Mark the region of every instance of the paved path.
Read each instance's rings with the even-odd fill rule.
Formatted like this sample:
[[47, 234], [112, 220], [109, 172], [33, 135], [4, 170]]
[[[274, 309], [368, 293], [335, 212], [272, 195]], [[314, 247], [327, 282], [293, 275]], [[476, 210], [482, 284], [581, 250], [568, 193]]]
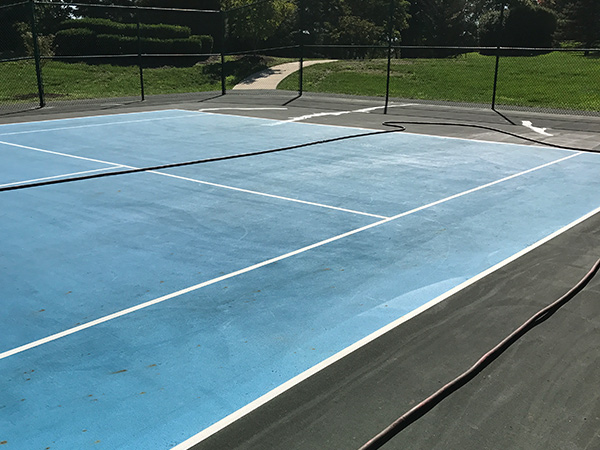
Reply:
[[[279, 83], [290, 74], [299, 70], [299, 62], [292, 62], [275, 66], [254, 74], [241, 81], [241, 82], [232, 89], [236, 90], [240, 90], [244, 89], [249, 90], [259, 90], [276, 89]], [[307, 67], [315, 64], [332, 62], [336, 60], [316, 60], [312, 61], [303, 61], [303, 67]]]

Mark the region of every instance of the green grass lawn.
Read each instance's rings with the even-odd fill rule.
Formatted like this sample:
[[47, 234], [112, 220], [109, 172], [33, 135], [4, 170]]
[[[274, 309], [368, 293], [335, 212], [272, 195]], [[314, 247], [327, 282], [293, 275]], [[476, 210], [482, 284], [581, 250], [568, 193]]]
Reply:
[[[600, 59], [596, 57], [584, 57], [582, 53], [553, 52], [545, 55], [526, 57], [501, 57], [498, 81], [497, 104], [563, 109], [600, 111]], [[390, 96], [398, 98], [449, 101], [467, 103], [491, 104], [492, 97], [495, 57], [469, 53], [454, 58], [396, 59], [392, 60], [392, 76], [390, 82]], [[43, 80], [47, 101], [137, 96], [141, 93], [138, 67], [101, 64], [69, 63], [47, 60], [43, 66]], [[334, 93], [369, 96], [385, 96], [387, 60], [383, 59], [347, 60], [307, 67], [304, 72], [304, 90], [310, 92]], [[216, 58], [190, 67], [160, 67], [144, 69], [145, 93], [149, 95], [211, 91], [221, 91], [220, 59]], [[33, 61], [0, 62], [0, 104], [29, 102], [35, 103], [38, 97], [36, 76]], [[247, 76], [271, 66], [290, 61], [290, 59], [251, 56], [241, 57], [228, 57], [225, 64], [227, 90]], [[298, 72], [283, 80], [278, 89], [298, 90]]]
[[[495, 101], [499, 104], [551, 108], [600, 111], [600, 58], [585, 57], [580, 53], [553, 52], [548, 54], [528, 57], [504, 57], [500, 59], [497, 96]], [[390, 84], [390, 96], [400, 98], [490, 104], [492, 100], [495, 57], [471, 53], [452, 58], [408, 59], [393, 59]], [[304, 91], [374, 96], [385, 96], [387, 59], [370, 60], [351, 60], [312, 66], [304, 69]], [[292, 90], [297, 89], [298, 75], [292, 75], [284, 80], [277, 88]]]
[[[42, 71], [45, 96], [48, 101], [140, 96], [140, 79], [138, 67], [103, 64], [87, 64], [82, 62], [68, 63], [59, 61], [45, 60], [43, 64]], [[221, 68], [220, 59], [212, 60], [189, 67], [169, 67], [145, 68], [143, 72], [145, 93], [149, 95], [217, 91], [221, 91]], [[15, 61], [0, 63], [0, 104], [5, 103], [36, 102], [38, 98], [37, 83], [34, 61]], [[247, 76], [271, 66], [290, 61], [290, 59], [248, 56], [243, 58], [227, 57], [225, 67], [227, 89], [231, 88]]]

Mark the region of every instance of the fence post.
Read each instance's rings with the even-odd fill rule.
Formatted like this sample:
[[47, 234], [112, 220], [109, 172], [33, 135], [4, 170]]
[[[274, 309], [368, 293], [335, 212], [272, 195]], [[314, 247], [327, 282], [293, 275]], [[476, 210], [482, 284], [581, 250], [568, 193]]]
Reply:
[[225, 56], [226, 34], [226, 23], [227, 19], [225, 10], [221, 10], [219, 14], [221, 19], [221, 49], [220, 53], [221, 61], [221, 85], [222, 95], [226, 95], [226, 86], [225, 63]]
[[393, 25], [394, 15], [395, 10], [394, 0], [390, 0], [389, 28], [388, 45], [387, 66], [386, 89], [385, 99], [384, 114], [387, 114], [388, 109], [389, 97], [390, 84], [391, 72], [391, 59], [392, 53], [393, 33], [394, 29]]
[[43, 83], [41, 64], [41, 59], [37, 33], [36, 20], [35, 0], [30, 0], [31, 12], [31, 26], [33, 46], [37, 80], [39, 101], [41, 107], [45, 107], [45, 97]]
[[143, 72], [142, 47], [141, 40], [141, 30], [139, 14], [139, 8], [140, 7], [136, 6], [136, 11], [137, 33], [138, 55], [139, 79], [140, 79], [141, 99], [143, 102], [145, 99], [145, 94]]
[[499, 68], [500, 52], [502, 42], [503, 32], [503, 23], [505, 6], [505, 2], [502, 1], [498, 28], [497, 41], [496, 58], [495, 63], [495, 67], [493, 87], [493, 93], [491, 109], [495, 111], [496, 98], [497, 90], [497, 85]]
[[299, 12], [298, 10], [299, 30], [299, 76], [298, 95], [302, 97], [303, 91], [303, 73], [304, 51], [304, 34], [305, 30], [304, 21], [304, 4], [303, 0], [299, 0], [298, 3]]

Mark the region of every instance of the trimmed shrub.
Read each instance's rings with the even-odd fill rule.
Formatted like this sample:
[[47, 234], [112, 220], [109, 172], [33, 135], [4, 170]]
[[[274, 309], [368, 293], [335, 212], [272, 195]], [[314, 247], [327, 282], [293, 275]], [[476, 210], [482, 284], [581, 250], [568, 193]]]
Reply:
[[55, 55], [79, 55], [94, 54], [96, 47], [96, 34], [91, 30], [84, 28], [77, 28], [75, 29], [68, 29], [57, 32], [54, 39], [55, 49]]
[[[193, 36], [188, 39], [164, 39], [142, 38], [140, 41], [142, 53], [149, 54], [194, 54], [207, 53], [211, 50], [203, 46], [212, 46], [212, 38], [205, 36]], [[109, 35], [100, 34], [96, 38], [96, 52], [101, 55], [126, 54], [137, 54], [138, 50], [138, 42], [136, 37]]]
[[[122, 23], [100, 18], [84, 18], [80, 19], [73, 19], [62, 22], [61, 29], [79, 29], [84, 28], [92, 31], [98, 35], [114, 35], [136, 37], [138, 32], [136, 23]], [[189, 27], [163, 24], [140, 24], [140, 32], [143, 37], [161, 39], [184, 39], [191, 36], [191, 30]]]

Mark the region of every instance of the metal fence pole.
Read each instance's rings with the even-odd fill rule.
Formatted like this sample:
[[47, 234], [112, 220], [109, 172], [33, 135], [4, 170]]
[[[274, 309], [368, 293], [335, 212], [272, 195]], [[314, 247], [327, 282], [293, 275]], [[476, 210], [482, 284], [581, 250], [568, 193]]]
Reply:
[[299, 30], [299, 76], [298, 95], [302, 97], [303, 91], [303, 74], [304, 52], [304, 34], [305, 30], [304, 21], [304, 4], [303, 0], [298, 0], [298, 4], [299, 12], [298, 10]]
[[225, 55], [226, 35], [226, 31], [227, 19], [225, 10], [221, 10], [219, 14], [221, 18], [221, 47], [220, 51], [221, 63], [221, 85], [222, 95], [226, 95], [226, 86], [225, 63]]
[[394, 15], [394, 8], [395, 10], [394, 0], [390, 0], [389, 30], [388, 43], [387, 66], [386, 89], [385, 99], [384, 114], [387, 114], [389, 101], [390, 82], [391, 74], [391, 61], [392, 53], [393, 33], [394, 29], [393, 25]]
[[493, 87], [493, 93], [491, 109], [495, 111], [496, 100], [497, 88], [498, 74], [499, 70], [500, 52], [502, 43], [503, 31], [503, 23], [505, 6], [505, 2], [503, 0], [501, 7], [498, 29], [496, 56], [495, 67]]
[[143, 68], [142, 51], [140, 23], [139, 14], [139, 10], [137, 6], [136, 7], [137, 34], [138, 57], [139, 77], [140, 81], [141, 99], [143, 102], [145, 99], [145, 94], [143, 72]]
[[36, 13], [35, 0], [30, 0], [31, 14], [31, 26], [33, 46], [37, 80], [39, 101], [41, 107], [45, 107], [45, 97], [43, 83], [40, 52], [38, 40], [36, 21]]

